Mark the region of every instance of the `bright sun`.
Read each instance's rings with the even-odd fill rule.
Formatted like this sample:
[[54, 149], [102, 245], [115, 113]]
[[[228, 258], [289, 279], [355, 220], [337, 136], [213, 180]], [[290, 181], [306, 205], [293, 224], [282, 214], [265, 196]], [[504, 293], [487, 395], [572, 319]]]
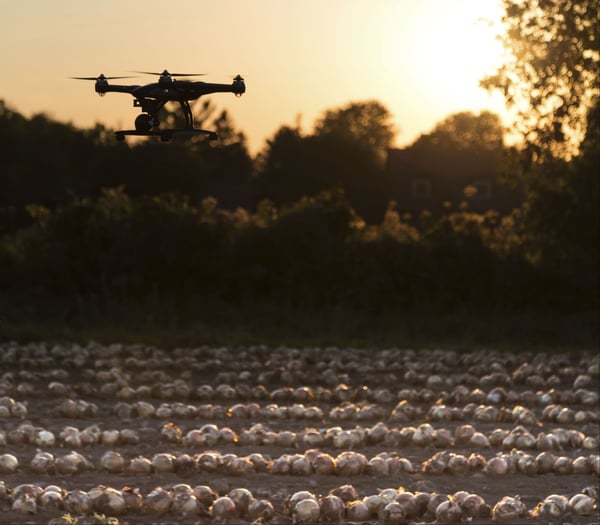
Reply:
[[473, 100], [473, 89], [485, 75], [494, 71], [501, 62], [503, 49], [496, 37], [499, 31], [501, 10], [494, 3], [477, 0], [465, 0], [449, 2], [431, 0], [421, 4], [418, 14], [402, 9], [403, 3], [399, 3], [397, 17], [412, 17], [409, 31], [400, 33], [394, 31], [391, 22], [387, 29], [383, 53], [390, 72], [401, 64], [402, 76], [409, 72], [418, 84], [424, 100], [433, 101], [439, 100], [440, 108], [449, 100], [453, 100], [455, 105], [466, 107], [481, 106], [487, 94], [481, 89], [481, 100]]

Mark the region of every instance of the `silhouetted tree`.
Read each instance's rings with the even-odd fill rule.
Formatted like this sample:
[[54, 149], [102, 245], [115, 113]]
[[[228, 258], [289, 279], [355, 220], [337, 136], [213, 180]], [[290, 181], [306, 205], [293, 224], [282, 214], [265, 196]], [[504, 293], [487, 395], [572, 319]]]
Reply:
[[434, 148], [440, 151], [454, 151], [460, 154], [472, 152], [493, 152], [497, 153], [503, 149], [504, 145], [503, 140], [504, 130], [499, 116], [489, 111], [483, 111], [479, 114], [465, 111], [453, 114], [446, 118], [435, 126], [431, 132], [422, 135], [415, 141], [411, 147], [416, 149], [425, 148], [433, 152]]
[[322, 191], [337, 188], [343, 189], [351, 205], [368, 220], [379, 220], [384, 212], [389, 194], [389, 181], [383, 169], [383, 160], [393, 136], [393, 128], [389, 122], [390, 114], [384, 106], [374, 100], [362, 103], [353, 103], [336, 110], [329, 110], [315, 123], [315, 134], [304, 136], [298, 128], [282, 127], [268, 143], [260, 159], [258, 184], [260, 193], [280, 204], [293, 202], [304, 196], [313, 196]]
[[325, 111], [324, 115], [316, 121], [314, 132], [315, 136], [333, 136], [350, 142], [356, 147], [363, 148], [374, 155], [375, 159], [383, 165], [388, 150], [394, 138], [396, 132], [391, 122], [392, 116], [388, 109], [381, 102], [374, 100], [360, 102], [352, 102], [342, 107]]
[[527, 256], [549, 280], [563, 281], [565, 290], [589, 306], [598, 307], [597, 293], [590, 296], [588, 290], [598, 287], [598, 150], [598, 111], [600, 51], [598, 47], [599, 31], [598, 1], [565, 2], [558, 0], [532, 0], [527, 2], [504, 0], [505, 14], [503, 21], [506, 28], [505, 47], [512, 52], [512, 59], [501, 66], [495, 74], [484, 79], [481, 84], [488, 89], [499, 89], [504, 95], [508, 105], [516, 110], [517, 117], [512, 130], [523, 136], [523, 143], [516, 148], [516, 162], [512, 166], [515, 176], [519, 176], [527, 182], [527, 202], [522, 215], [521, 232], [526, 240], [524, 247]]
[[577, 146], [585, 131], [587, 110], [598, 96], [598, 67], [600, 59], [598, 44], [600, 33], [598, 2], [594, 0], [569, 1], [557, 0], [503, 0], [505, 11], [503, 21], [506, 31], [503, 41], [505, 48], [512, 53], [512, 59], [504, 63], [495, 73], [482, 80], [481, 85], [491, 90], [498, 89], [503, 93], [508, 106], [516, 110], [518, 117], [512, 130], [523, 136], [528, 162], [535, 161], [548, 154], [560, 156], [572, 150], [573, 143]]

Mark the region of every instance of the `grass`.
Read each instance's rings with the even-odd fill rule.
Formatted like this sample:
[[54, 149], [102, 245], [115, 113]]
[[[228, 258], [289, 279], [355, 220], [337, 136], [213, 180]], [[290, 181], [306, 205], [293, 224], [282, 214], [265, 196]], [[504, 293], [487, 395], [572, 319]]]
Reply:
[[303, 346], [372, 347], [398, 347], [411, 348], [438, 347], [466, 350], [485, 348], [514, 350], [575, 351], [598, 351], [598, 317], [596, 312], [565, 314], [540, 312], [508, 313], [472, 312], [461, 310], [454, 312], [385, 312], [371, 313], [341, 306], [330, 309], [309, 310], [266, 304], [255, 304], [242, 307], [212, 303], [193, 312], [187, 311], [185, 321], [172, 315], [162, 317], [142, 311], [128, 313], [116, 312], [109, 316], [79, 316], [72, 319], [16, 315], [0, 315], [0, 340], [13, 340], [24, 342], [36, 340], [85, 342], [92, 340], [104, 343], [114, 342], [151, 344], [163, 347], [188, 346], [207, 344], [220, 345], [242, 345], [255, 344]]

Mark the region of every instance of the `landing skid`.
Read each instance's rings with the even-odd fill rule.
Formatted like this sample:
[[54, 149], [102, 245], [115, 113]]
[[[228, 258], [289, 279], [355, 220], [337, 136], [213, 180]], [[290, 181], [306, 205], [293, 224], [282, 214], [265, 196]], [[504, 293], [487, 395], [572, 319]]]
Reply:
[[124, 141], [126, 136], [159, 136], [162, 142], [167, 142], [176, 137], [187, 137], [203, 135], [208, 136], [208, 140], [216, 140], [218, 137], [216, 132], [206, 130], [191, 128], [182, 128], [178, 129], [159, 129], [147, 131], [127, 130], [116, 131], [115, 133], [117, 140]]

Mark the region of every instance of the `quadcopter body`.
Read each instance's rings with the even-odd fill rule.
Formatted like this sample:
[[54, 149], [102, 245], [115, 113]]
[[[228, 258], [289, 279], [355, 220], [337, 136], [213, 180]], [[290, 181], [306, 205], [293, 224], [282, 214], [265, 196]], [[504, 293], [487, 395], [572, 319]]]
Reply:
[[[171, 74], [165, 69], [162, 73], [146, 72], [137, 73], [157, 75], [159, 81], [144, 85], [126, 85], [110, 84], [108, 80], [122, 79], [131, 77], [106, 77], [103, 73], [97, 77], [71, 77], [77, 79], [95, 81], [95, 90], [101, 97], [110, 92], [127, 93], [134, 97], [133, 106], [141, 108], [142, 112], [135, 120], [135, 129], [116, 131], [117, 139], [124, 140], [126, 135], [151, 136], [158, 136], [164, 141], [168, 141], [174, 136], [180, 136], [207, 135], [210, 141], [217, 138], [216, 132], [199, 129], [194, 127], [190, 102], [204, 95], [215, 93], [230, 92], [240, 97], [245, 91], [245, 81], [239, 74], [234, 78], [231, 84], [210, 83], [192, 80], [180, 80], [175, 77], [196, 77], [202, 74], [176, 73]], [[185, 119], [185, 128], [165, 129], [159, 127], [158, 112], [168, 101], [180, 103]]]

